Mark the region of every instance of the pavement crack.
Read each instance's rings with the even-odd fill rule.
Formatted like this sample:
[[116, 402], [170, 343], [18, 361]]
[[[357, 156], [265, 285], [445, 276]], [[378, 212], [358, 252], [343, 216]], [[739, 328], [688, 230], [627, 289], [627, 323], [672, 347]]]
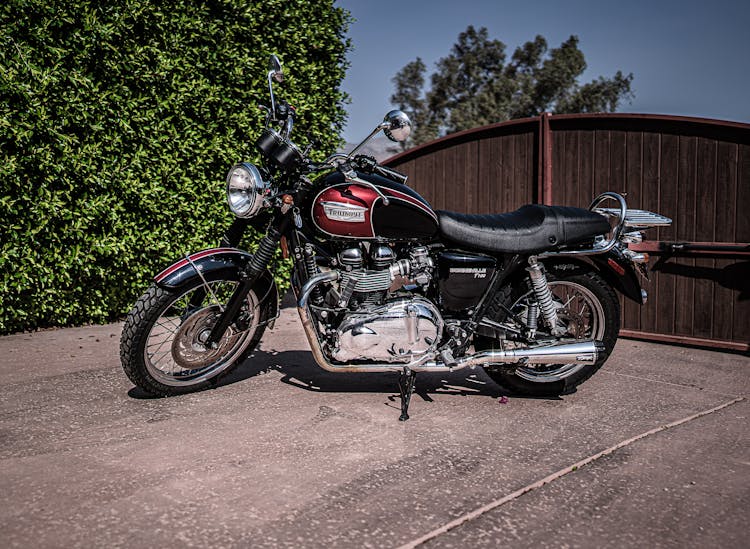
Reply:
[[605, 370], [601, 370], [600, 373], [612, 375], [634, 379], [651, 383], [655, 383], [685, 388], [696, 389], [705, 392], [731, 398], [742, 398], [742, 395], [727, 393], [706, 388], [695, 385], [672, 382], [628, 374], [619, 373]]
[[612, 446], [553, 473], [537, 481], [461, 516], [454, 520], [398, 547], [398, 549], [412, 549], [421, 545], [428, 541], [448, 532], [463, 524], [476, 519], [481, 516], [534, 490], [539, 488], [606, 456], [637, 441], [658, 433], [678, 426], [716, 412], [745, 400], [745, 397], [737, 397], [732, 400], [672, 422], [652, 429], [624, 440]]

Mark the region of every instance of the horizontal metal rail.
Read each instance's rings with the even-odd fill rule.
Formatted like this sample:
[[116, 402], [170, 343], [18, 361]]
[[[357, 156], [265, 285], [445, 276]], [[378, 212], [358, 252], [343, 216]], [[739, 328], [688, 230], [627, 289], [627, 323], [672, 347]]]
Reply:
[[646, 241], [636, 244], [629, 244], [629, 249], [639, 252], [644, 252], [656, 255], [675, 255], [684, 256], [703, 255], [742, 259], [750, 257], [750, 243], [706, 242], [662, 241]]

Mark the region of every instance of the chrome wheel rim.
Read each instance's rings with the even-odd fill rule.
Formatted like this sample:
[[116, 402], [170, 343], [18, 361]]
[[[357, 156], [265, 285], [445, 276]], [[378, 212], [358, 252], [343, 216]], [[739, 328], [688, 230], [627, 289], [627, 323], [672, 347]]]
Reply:
[[[550, 281], [549, 285], [557, 310], [558, 326], [565, 328], [565, 334], [556, 341], [560, 343], [572, 343], [591, 340], [603, 340], [606, 327], [606, 322], [603, 308], [599, 300], [589, 289], [578, 283], [569, 281]], [[537, 383], [548, 383], [560, 381], [580, 371], [586, 364], [567, 364], [539, 365], [533, 368], [522, 366], [516, 367], [515, 374], [520, 378]], [[528, 302], [537, 300], [531, 291], [520, 297], [510, 308], [515, 314], [519, 314], [528, 307]]]
[[[258, 298], [253, 291], [249, 292], [244, 309], [246, 329], [238, 330], [235, 325], [230, 326], [215, 348], [210, 348], [202, 344], [238, 283], [231, 281], [215, 281], [209, 283], [212, 291], [206, 293], [203, 285], [192, 288], [169, 302], [152, 326], [147, 338], [143, 354], [147, 371], [157, 382], [170, 386], [188, 386], [198, 384], [218, 375], [232, 365], [248, 346], [258, 326], [259, 318]], [[190, 302], [199, 300], [201, 294], [205, 295], [199, 303]]]

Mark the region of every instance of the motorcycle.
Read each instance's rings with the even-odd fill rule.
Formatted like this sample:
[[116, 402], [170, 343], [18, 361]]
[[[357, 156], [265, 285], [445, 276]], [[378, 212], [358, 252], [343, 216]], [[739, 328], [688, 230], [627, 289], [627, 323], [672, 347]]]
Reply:
[[[242, 161], [229, 171], [226, 186], [228, 204], [235, 217], [218, 247], [191, 253], [160, 272], [126, 318], [121, 341], [121, 363], [131, 382], [152, 395], [176, 395], [210, 387], [248, 356], [279, 315], [279, 293], [268, 267], [277, 248], [294, 260], [291, 281], [301, 322], [316, 363], [328, 372], [397, 372], [401, 399], [401, 421], [406, 420], [417, 372], [440, 372], [480, 366], [500, 385], [518, 395], [548, 396], [571, 393], [605, 363], [618, 337], [620, 314], [618, 292], [640, 304], [647, 302], [636, 271], [647, 277], [648, 256], [629, 249], [628, 244], [641, 242], [643, 229], [671, 224], [671, 220], [655, 213], [628, 209], [624, 197], [610, 191], [595, 198], [589, 209], [531, 204], [509, 213], [475, 215], [433, 210], [427, 201], [407, 185], [407, 176], [356, 153], [381, 130], [393, 141], [404, 141], [412, 129], [409, 117], [394, 109], [350, 154], [335, 153], [317, 164], [291, 140], [297, 110], [274, 94], [274, 83], [284, 82], [281, 61], [271, 55], [268, 83], [270, 98], [264, 128], [255, 144], [263, 160], [260, 166]], [[238, 248], [248, 226], [264, 232], [253, 254]], [[600, 207], [611, 200], [616, 207]]]

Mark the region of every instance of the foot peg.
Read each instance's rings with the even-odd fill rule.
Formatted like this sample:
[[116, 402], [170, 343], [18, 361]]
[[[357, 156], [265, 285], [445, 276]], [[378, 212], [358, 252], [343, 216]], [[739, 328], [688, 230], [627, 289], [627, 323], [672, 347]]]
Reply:
[[401, 398], [401, 416], [399, 417], [399, 421], [405, 421], [409, 419], [408, 410], [411, 396], [414, 390], [416, 377], [416, 372], [414, 372], [406, 365], [403, 370], [399, 375], [399, 387]]

